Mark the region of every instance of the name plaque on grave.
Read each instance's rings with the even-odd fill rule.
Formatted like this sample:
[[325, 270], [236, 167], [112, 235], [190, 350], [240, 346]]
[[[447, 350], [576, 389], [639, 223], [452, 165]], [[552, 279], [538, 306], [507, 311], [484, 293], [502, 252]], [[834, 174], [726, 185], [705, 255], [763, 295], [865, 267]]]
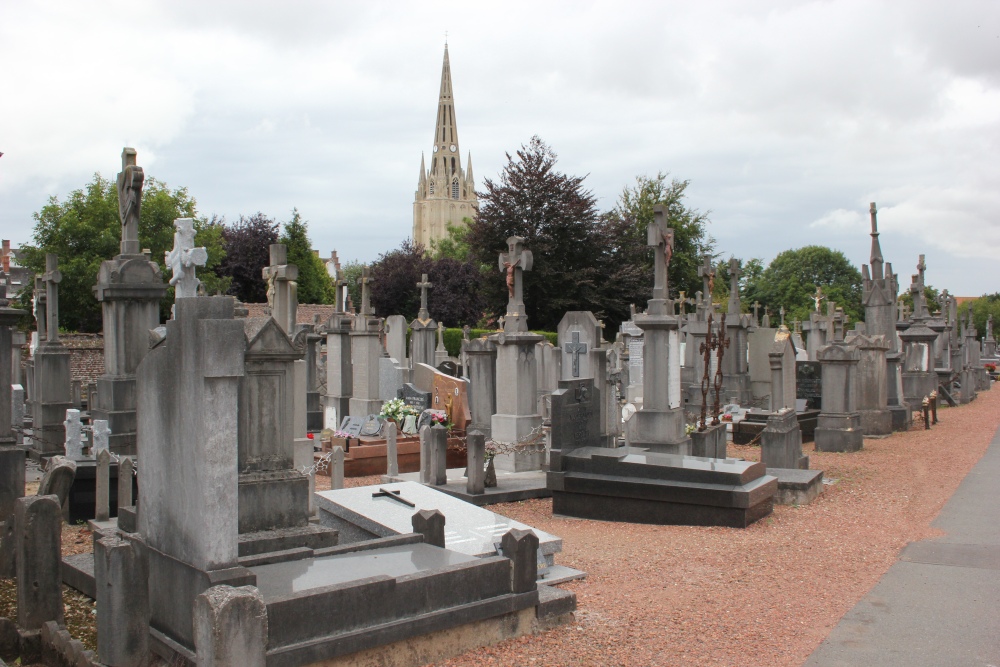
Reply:
[[426, 392], [419, 389], [410, 383], [406, 383], [399, 391], [399, 398], [403, 400], [405, 404], [422, 412], [422, 411], [430, 408], [432, 395], [431, 392]]
[[383, 420], [377, 415], [372, 414], [367, 416], [361, 429], [360, 430], [360, 435], [366, 437], [371, 437], [379, 435], [382, 431], [384, 424]]
[[806, 410], [817, 410], [821, 409], [822, 386], [821, 379], [820, 362], [798, 361], [796, 365], [796, 399], [806, 399]]
[[346, 433], [351, 437], [356, 438], [360, 436], [366, 420], [364, 418], [356, 416], [348, 416], [342, 420], [339, 430]]

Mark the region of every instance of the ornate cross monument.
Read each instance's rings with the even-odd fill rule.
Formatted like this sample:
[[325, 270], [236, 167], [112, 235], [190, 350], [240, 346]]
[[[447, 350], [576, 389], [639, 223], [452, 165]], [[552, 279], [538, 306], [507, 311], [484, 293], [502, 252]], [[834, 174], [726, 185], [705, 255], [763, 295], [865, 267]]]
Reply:
[[521, 332], [528, 332], [527, 321], [523, 299], [523, 271], [531, 271], [533, 260], [532, 253], [523, 247], [524, 239], [516, 236], [512, 236], [507, 239], [508, 251], [499, 255], [499, 270], [505, 274], [509, 300], [504, 321], [504, 331], [508, 333]]
[[428, 289], [432, 287], [432, 283], [428, 282], [428, 274], [424, 273], [422, 276], [422, 281], [417, 284], [421, 292], [421, 305], [417, 316], [419, 321], [426, 322], [430, 320], [430, 316], [428, 308]]
[[294, 335], [297, 322], [297, 288], [298, 266], [287, 264], [287, 247], [283, 244], [271, 244], [269, 249], [270, 257], [270, 265], [262, 269], [262, 276], [268, 283], [267, 296], [268, 304], [272, 316], [290, 338]]
[[699, 308], [704, 319], [707, 313], [713, 311], [712, 296], [714, 289], [715, 270], [711, 263], [711, 257], [708, 255], [704, 255], [703, 262], [698, 268], [698, 275], [703, 279], [703, 288], [702, 293], [703, 297], [703, 301]]
[[650, 314], [669, 314], [666, 309], [669, 301], [669, 280], [668, 273], [673, 254], [674, 244], [674, 230], [669, 228], [663, 207], [654, 208], [654, 221], [647, 229], [647, 245], [654, 248], [654, 276], [653, 295], [648, 307], [653, 309]]
[[206, 249], [202, 247], [194, 247], [194, 240], [195, 232], [192, 218], [179, 218], [174, 221], [175, 232], [173, 249], [165, 252], [165, 265], [172, 270], [172, 276], [168, 283], [175, 288], [175, 299], [196, 297], [198, 288], [201, 283], [196, 276], [196, 266], [205, 266], [208, 258]]
[[117, 178], [117, 185], [122, 236], [119, 255], [102, 263], [94, 290], [96, 298], [102, 304], [105, 372], [97, 381], [97, 395], [91, 407], [91, 418], [107, 421], [111, 431], [109, 447], [113, 454], [134, 455], [136, 451], [135, 373], [138, 365], [149, 350], [148, 332], [160, 325], [159, 307], [166, 290], [159, 266], [141, 253], [139, 230], [144, 172], [137, 164], [135, 149], [127, 147], [122, 150], [122, 169]]
[[422, 280], [415, 285], [421, 290], [421, 306], [417, 316], [410, 324], [412, 332], [410, 342], [410, 357], [413, 368], [418, 364], [436, 365], [435, 360], [436, 355], [435, 342], [436, 322], [431, 318], [428, 307], [428, 291], [433, 285], [428, 279], [428, 274], [422, 274]]
[[563, 345], [563, 351], [572, 357], [572, 375], [575, 379], [580, 377], [580, 355], [588, 352], [588, 343], [580, 341], [580, 331], [572, 331], [572, 341]]
[[360, 311], [354, 320], [353, 330], [350, 332], [353, 382], [352, 395], [349, 401], [349, 415], [362, 417], [378, 413], [381, 408], [383, 401], [379, 399], [379, 362], [383, 349], [380, 332], [382, 327], [379, 319], [375, 317], [371, 305], [370, 286], [374, 281], [368, 268], [364, 266], [359, 281], [361, 288], [361, 302]]
[[[44, 291], [44, 299], [36, 296], [36, 317], [41, 316], [39, 333], [42, 329], [41, 322], [44, 321], [45, 338], [39, 344], [34, 356], [34, 393], [32, 400], [33, 433], [31, 454], [33, 458], [41, 458], [64, 453], [66, 410], [72, 408], [70, 365], [70, 353], [59, 340], [58, 303], [58, 286], [62, 278], [58, 265], [58, 256], [50, 253], [46, 255], [46, 271], [40, 276], [36, 276], [36, 292]], [[44, 315], [40, 310], [44, 304]]]
[[58, 319], [58, 285], [62, 279], [62, 275], [58, 268], [58, 256], [49, 252], [46, 256], [46, 271], [41, 278], [45, 284], [46, 298], [46, 318], [47, 342], [52, 343], [58, 342], [59, 338], [58, 333], [59, 324]]

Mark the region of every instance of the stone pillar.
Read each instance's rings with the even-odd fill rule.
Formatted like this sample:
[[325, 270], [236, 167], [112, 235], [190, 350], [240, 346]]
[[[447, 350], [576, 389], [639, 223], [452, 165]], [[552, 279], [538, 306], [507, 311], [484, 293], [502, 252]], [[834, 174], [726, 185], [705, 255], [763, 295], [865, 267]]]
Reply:
[[98, 656], [101, 662], [114, 667], [145, 667], [149, 658], [149, 627], [150, 613], [148, 593], [148, 563], [143, 557], [141, 548], [131, 541], [108, 535], [96, 541], [94, 547], [94, 565], [97, 611]]
[[324, 399], [324, 427], [334, 430], [338, 429], [341, 422], [349, 413], [349, 403], [353, 390], [353, 372], [350, 331], [352, 327], [353, 317], [345, 313], [334, 313], [321, 328], [326, 332], [327, 342], [327, 393]]
[[22, 431], [24, 424], [24, 389], [18, 384], [12, 385], [13, 360], [12, 344], [13, 328], [20, 317], [26, 315], [26, 311], [10, 308], [6, 297], [7, 279], [0, 273], [0, 338], [0, 524], [12, 521], [16, 501], [24, 496], [25, 476], [25, 451], [17, 445], [23, 441]]
[[390, 422], [385, 425], [385, 432], [387, 452], [387, 476], [392, 477], [399, 475], [398, 460], [397, 437], [397, 426], [395, 422]]
[[64, 421], [65, 437], [65, 445], [66, 457], [76, 460], [83, 458], [83, 449], [84, 447], [82, 430], [83, 426], [80, 417], [80, 409], [68, 409], [66, 412], [66, 417]]
[[129, 507], [134, 506], [133, 491], [133, 484], [134, 464], [131, 457], [123, 457], [119, 465], [118, 478], [118, 508]]
[[445, 517], [443, 513], [436, 509], [434, 510], [420, 510], [414, 513], [411, 518], [411, 524], [414, 532], [423, 535], [425, 543], [434, 546], [441, 548], [445, 548]]
[[485, 437], [483, 433], [476, 431], [470, 431], [467, 436], [467, 485], [466, 490], [468, 494], [483, 494], [485, 490]]
[[331, 489], [344, 489], [344, 449], [338, 445], [333, 448], [330, 463]]
[[[542, 418], [537, 409], [537, 384], [535, 346], [545, 337], [525, 331], [521, 332], [493, 334], [490, 339], [496, 347], [496, 384], [498, 388], [496, 398], [496, 412], [491, 418], [491, 436], [495, 441], [514, 444], [522, 440], [541, 424]], [[495, 459], [497, 469], [517, 472], [541, 469], [544, 459], [544, 452], [518, 452], [511, 454], [498, 455]]]
[[463, 342], [463, 351], [467, 360], [466, 375], [470, 381], [468, 393], [472, 420], [469, 428], [479, 431], [488, 437], [491, 431], [492, 416], [496, 413], [496, 366], [497, 352], [495, 343], [484, 337]]
[[447, 429], [443, 426], [439, 425], [435, 425], [430, 428], [429, 434], [431, 467], [430, 465], [430, 484], [439, 486], [447, 484]]
[[23, 434], [24, 420], [26, 411], [25, 388], [20, 384], [12, 384], [11, 403], [11, 422], [14, 438], [14, 444], [23, 444]]
[[105, 522], [110, 520], [110, 452], [107, 450], [101, 450], [96, 456], [95, 489], [96, 500], [95, 503], [95, 522]]
[[893, 426], [891, 414], [888, 407], [888, 368], [886, 357], [889, 347], [883, 335], [866, 336], [862, 335], [849, 336], [848, 343], [858, 348], [860, 356], [858, 368], [858, 406], [861, 417], [863, 433], [867, 436], [881, 436], [891, 434]]
[[840, 341], [822, 348], [818, 353], [819, 360], [822, 365], [822, 408], [815, 433], [815, 446], [817, 451], [849, 452], [860, 450], [863, 446], [863, 433], [861, 427], [861, 417], [857, 407], [858, 393], [858, 380], [857, 376], [860, 353], [856, 348]]
[[244, 667], [265, 667], [268, 632], [268, 623], [266, 606], [258, 588], [251, 586], [236, 587], [226, 586], [214, 586], [198, 596], [194, 603], [194, 632], [197, 667], [229, 667], [237, 665]]
[[512, 561], [511, 576], [511, 592], [516, 594], [529, 592], [537, 588], [537, 554], [540, 541], [533, 531], [514, 528], [503, 535], [501, 542], [503, 555]]
[[431, 484], [432, 454], [430, 436], [430, 427], [425, 425], [419, 429], [420, 457], [420, 477], [419, 481], [423, 484]]
[[15, 515], [15, 526], [17, 589], [17, 623], [20, 628], [31, 631], [38, 630], [48, 621], [64, 623], [61, 575], [61, 535], [62, 517], [60, 503], [56, 496], [35, 496], [19, 499], [16, 504]]
[[349, 416], [365, 416], [378, 413], [383, 403], [379, 398], [379, 361], [382, 351], [378, 320], [359, 313], [354, 323], [354, 329], [350, 333], [352, 356], [353, 393], [349, 401]]
[[679, 352], [679, 322], [676, 316], [668, 315], [666, 301], [651, 300], [646, 313], [634, 316], [635, 324], [643, 330], [644, 347], [643, 390], [643, 406], [626, 425], [631, 445], [659, 452], [686, 455], [691, 454], [691, 438], [685, 434], [685, 423], [680, 393]]

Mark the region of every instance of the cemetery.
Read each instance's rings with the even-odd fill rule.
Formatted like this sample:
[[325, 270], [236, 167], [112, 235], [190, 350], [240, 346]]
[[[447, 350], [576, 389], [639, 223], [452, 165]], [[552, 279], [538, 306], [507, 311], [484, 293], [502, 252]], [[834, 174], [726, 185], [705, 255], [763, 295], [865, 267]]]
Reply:
[[[629, 229], [632, 246], [610, 250], [628, 288], [608, 303], [598, 271], [560, 269], [551, 240], [503, 222], [488, 230], [467, 216], [466, 236], [456, 233], [446, 210], [488, 216], [475, 191], [470, 160], [421, 162], [412, 241], [352, 270], [300, 246], [288, 230], [255, 239], [256, 264], [223, 276], [218, 252], [236, 254], [238, 225], [215, 229], [229, 244], [216, 245], [193, 210], [171, 219], [172, 247], [162, 252], [148, 240], [143, 187], [152, 189], [135, 148], [125, 147], [113, 187], [121, 236], [86, 278], [99, 368], [87, 379], [60, 312], [79, 308], [78, 261], [45, 247], [33, 248], [35, 272], [16, 294], [7, 254], [0, 282], [0, 664], [107, 667], [558, 664], [803, 664], [834, 641], [850, 644], [851, 613], [899, 562], [996, 568], [996, 546], [934, 540], [979, 513], [957, 489], [995, 489], [1000, 399], [993, 321], [950, 293], [932, 288], [934, 256], [919, 254], [907, 288], [884, 256], [876, 202], [863, 211], [868, 252], [850, 292], [834, 282], [797, 284], [787, 300], [755, 298], [764, 267], [690, 244], [691, 213], [663, 196], [648, 206], [648, 221]], [[458, 154], [446, 47], [434, 153]], [[434, 251], [443, 240], [473, 246], [464, 262]], [[885, 243], [892, 255], [901, 235], [894, 228]], [[561, 246], [595, 245], [567, 235]], [[578, 283], [586, 299], [565, 296]]]

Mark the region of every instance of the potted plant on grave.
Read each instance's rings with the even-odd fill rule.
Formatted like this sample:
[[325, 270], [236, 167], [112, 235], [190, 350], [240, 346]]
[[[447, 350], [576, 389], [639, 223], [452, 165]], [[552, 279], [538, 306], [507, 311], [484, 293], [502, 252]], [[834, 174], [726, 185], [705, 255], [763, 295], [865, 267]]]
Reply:
[[402, 399], [396, 398], [385, 402], [380, 410], [379, 416], [385, 420], [396, 422], [397, 428], [401, 428], [404, 420], [408, 416], [418, 414], [415, 408], [406, 404]]

